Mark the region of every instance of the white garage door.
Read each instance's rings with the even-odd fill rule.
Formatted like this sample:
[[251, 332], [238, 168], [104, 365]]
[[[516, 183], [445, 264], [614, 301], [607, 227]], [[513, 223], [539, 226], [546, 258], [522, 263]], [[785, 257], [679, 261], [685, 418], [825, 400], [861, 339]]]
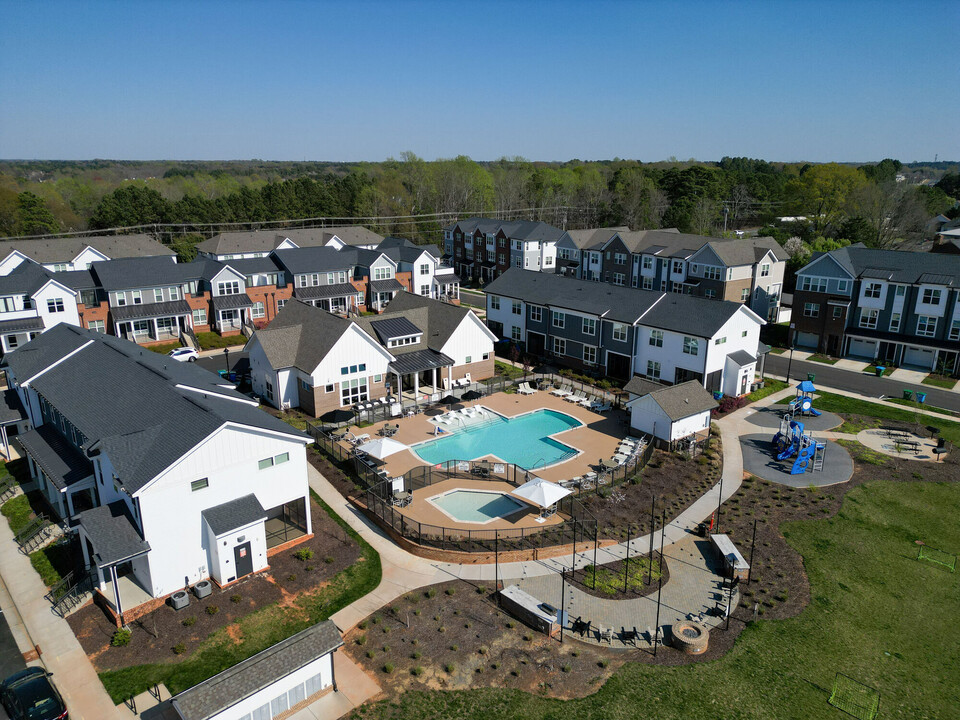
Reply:
[[869, 359], [873, 359], [876, 354], [876, 341], [871, 341], [855, 339], [851, 339], [848, 351], [848, 354]]
[[803, 332], [798, 332], [796, 335], [796, 341], [795, 343], [797, 347], [810, 348], [816, 349], [819, 344], [819, 335], [815, 333]]
[[931, 370], [933, 367], [933, 358], [934, 354], [932, 350], [911, 346], [909, 346], [905, 349], [902, 364], [921, 367], [926, 370]]

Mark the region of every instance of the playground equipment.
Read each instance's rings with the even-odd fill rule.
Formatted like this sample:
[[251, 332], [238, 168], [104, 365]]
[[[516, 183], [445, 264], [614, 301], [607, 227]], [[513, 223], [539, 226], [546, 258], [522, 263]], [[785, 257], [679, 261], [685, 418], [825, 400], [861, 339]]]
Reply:
[[804, 424], [792, 419], [790, 415], [786, 414], [782, 418], [779, 432], [773, 437], [774, 452], [778, 461], [783, 461], [795, 456], [795, 460], [790, 471], [792, 475], [802, 474], [806, 472], [822, 471], [826, 444], [822, 442], [816, 442], [811, 435], [804, 433]]
[[806, 380], [797, 385], [797, 396], [789, 403], [788, 407], [794, 417], [799, 413], [802, 416], [820, 416], [821, 412], [814, 408], [812, 404], [813, 400], [812, 396], [816, 389], [811, 381]]

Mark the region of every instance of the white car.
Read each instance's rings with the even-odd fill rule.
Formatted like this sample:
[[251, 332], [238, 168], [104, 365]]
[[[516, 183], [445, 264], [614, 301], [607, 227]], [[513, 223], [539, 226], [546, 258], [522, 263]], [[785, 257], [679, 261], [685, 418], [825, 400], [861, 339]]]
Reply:
[[177, 361], [182, 362], [186, 361], [193, 362], [199, 357], [198, 351], [189, 347], [182, 347], [180, 348], [175, 348], [168, 353], [168, 356]]

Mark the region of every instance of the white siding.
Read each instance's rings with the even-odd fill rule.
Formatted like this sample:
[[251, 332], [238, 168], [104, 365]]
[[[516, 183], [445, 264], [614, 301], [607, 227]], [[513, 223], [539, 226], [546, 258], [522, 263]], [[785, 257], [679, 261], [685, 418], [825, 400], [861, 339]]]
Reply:
[[676, 421], [672, 422], [670, 437], [671, 441], [681, 439], [697, 432], [703, 431], [709, 427], [710, 417], [710, 411], [704, 411]]
[[465, 364], [467, 356], [471, 358], [471, 362], [480, 361], [485, 353], [493, 354], [493, 334], [471, 313], [466, 316], [441, 349], [442, 353], [453, 359], [456, 365]]
[[6, 276], [23, 262], [29, 260], [27, 257], [18, 251], [14, 250], [9, 253], [7, 257], [0, 261], [0, 276]]
[[[75, 292], [55, 282], [51, 281], [33, 296], [36, 308], [36, 314], [43, 319], [44, 328], [48, 329], [56, 324], [65, 323], [79, 327], [80, 324]], [[64, 312], [50, 312], [46, 301], [62, 299]]]
[[[382, 346], [356, 325], [351, 325], [334, 345], [311, 373], [312, 381], [314, 386], [341, 382], [341, 380], [386, 373], [392, 357]], [[362, 372], [343, 374], [341, 368], [362, 364], [366, 364], [366, 369]], [[426, 343], [421, 342], [424, 348]]]
[[[743, 350], [756, 358], [759, 341], [760, 328], [763, 323], [747, 308], [741, 307], [708, 342], [708, 353], [706, 365], [706, 374], [725, 369], [727, 355], [739, 350]], [[718, 338], [726, 338], [726, 342], [719, 345], [715, 344]]]

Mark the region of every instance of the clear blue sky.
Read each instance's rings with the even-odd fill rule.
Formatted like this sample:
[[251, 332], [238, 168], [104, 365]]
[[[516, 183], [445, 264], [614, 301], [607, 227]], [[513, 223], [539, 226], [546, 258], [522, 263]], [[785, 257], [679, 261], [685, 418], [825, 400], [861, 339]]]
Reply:
[[379, 160], [410, 150], [427, 159], [465, 154], [479, 160], [516, 155], [539, 160], [635, 158], [646, 162], [674, 157], [710, 160], [739, 155], [776, 160], [844, 161], [960, 159], [960, 73], [955, 34], [960, 17], [959, 0], [911, 2], [567, 2], [495, 3], [394, 1], [390, 2], [121, 2], [0, 0], [0, 158]]

